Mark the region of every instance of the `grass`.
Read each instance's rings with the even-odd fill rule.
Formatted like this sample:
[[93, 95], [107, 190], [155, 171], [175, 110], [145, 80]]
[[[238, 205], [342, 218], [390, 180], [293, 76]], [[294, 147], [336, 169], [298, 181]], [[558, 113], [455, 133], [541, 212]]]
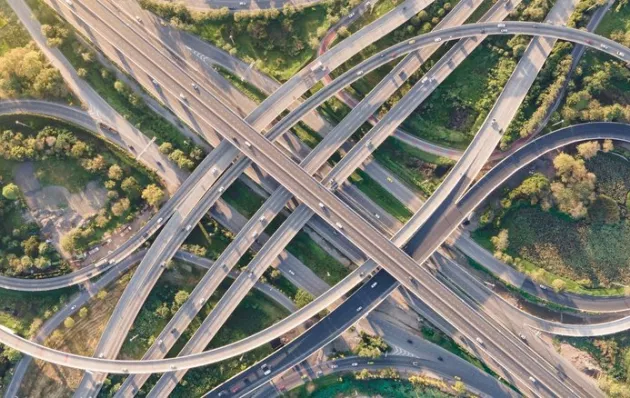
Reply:
[[426, 197], [430, 196], [437, 187], [442, 179], [454, 163], [451, 159], [444, 158], [429, 154], [391, 137], [384, 142], [379, 147], [373, 154], [379, 163], [388, 169], [409, 186], [422, 193]]
[[241, 180], [237, 179], [225, 192], [222, 197], [225, 201], [233, 207], [241, 214], [247, 218], [251, 218], [262, 205], [265, 201], [265, 199], [256, 194]]
[[596, 29], [597, 34], [609, 37], [612, 32], [621, 30], [626, 32], [630, 30], [630, 8], [627, 3], [623, 6], [620, 5], [621, 2], [617, 2], [604, 17]]
[[287, 246], [288, 251], [301, 261], [315, 273], [319, 277], [329, 284], [334, 285], [342, 279], [348, 274], [347, 268], [328, 253], [304, 232], [300, 231]]
[[76, 288], [68, 288], [49, 292], [22, 292], [0, 289], [0, 324], [12, 329], [22, 336], [28, 336], [28, 332], [30, 325], [35, 318], [39, 318], [44, 319], [47, 311], [56, 312], [66, 302], [68, 297], [76, 292]]
[[75, 159], [68, 158], [68, 159], [49, 158], [37, 162], [36, 177], [43, 186], [63, 186], [73, 193], [78, 193], [83, 191], [88, 183], [98, 177], [84, 169]]
[[358, 168], [350, 177], [350, 181], [378, 205], [401, 222], [406, 222], [413, 214], [407, 207], [384, 188], [363, 171]]
[[380, 397], [403, 398], [412, 397], [435, 398], [442, 398], [451, 397], [452, 395], [441, 391], [433, 387], [419, 386], [414, 385], [405, 380], [384, 379], [358, 380], [352, 375], [331, 375], [315, 379], [282, 395], [289, 398], [319, 398], [360, 396], [371, 397]]
[[267, 95], [256, 87], [247, 81], [242, 80], [227, 70], [219, 66], [215, 66], [219, 74], [220, 74], [239, 90], [249, 98], [255, 102], [259, 103], [263, 101], [267, 98]]

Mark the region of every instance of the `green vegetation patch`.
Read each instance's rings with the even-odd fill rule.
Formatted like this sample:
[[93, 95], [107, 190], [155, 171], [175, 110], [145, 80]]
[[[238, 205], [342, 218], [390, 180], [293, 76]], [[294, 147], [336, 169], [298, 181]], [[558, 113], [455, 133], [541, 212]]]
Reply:
[[382, 186], [372, 179], [368, 174], [358, 168], [350, 177], [350, 181], [378, 205], [401, 222], [406, 222], [413, 214], [409, 209]]
[[285, 396], [292, 398], [314, 398], [347, 397], [354, 396], [400, 398], [416, 397], [431, 398], [441, 398], [452, 397], [452, 395], [441, 391], [435, 388], [419, 384], [413, 384], [409, 381], [397, 379], [383, 379], [359, 380], [351, 375], [337, 376], [332, 375], [324, 377], [318, 378], [285, 394]]
[[379, 147], [373, 154], [380, 164], [392, 171], [399, 178], [409, 186], [419, 191], [426, 197], [430, 196], [437, 187], [443, 178], [454, 164], [452, 160], [427, 153], [404, 143], [394, 138], [390, 137], [384, 142]]
[[0, 57], [7, 51], [12, 48], [23, 47], [29, 43], [30, 37], [28, 33], [20, 23], [10, 6], [8, 4], [6, 0], [0, 0]]
[[43, 186], [63, 186], [73, 193], [77, 193], [83, 191], [88, 183], [96, 177], [81, 167], [75, 159], [64, 159], [48, 158], [38, 162], [36, 173], [37, 178]]
[[338, 21], [342, 11], [347, 12], [341, 1], [323, 2], [311, 7], [300, 8], [286, 7], [281, 10], [266, 10], [254, 12], [242, 11], [231, 14], [227, 8], [202, 12], [188, 10], [183, 5], [149, 0], [142, 0], [141, 5], [180, 28], [193, 33], [249, 63], [254, 62], [257, 68], [282, 81], [287, 80], [311, 60], [319, 45], [319, 40], [326, 32], [331, 25]]
[[330, 285], [334, 285], [342, 279], [348, 274], [348, 269], [328, 253], [304, 232], [300, 231], [287, 246], [288, 251], [301, 261], [308, 267], [318, 276]]

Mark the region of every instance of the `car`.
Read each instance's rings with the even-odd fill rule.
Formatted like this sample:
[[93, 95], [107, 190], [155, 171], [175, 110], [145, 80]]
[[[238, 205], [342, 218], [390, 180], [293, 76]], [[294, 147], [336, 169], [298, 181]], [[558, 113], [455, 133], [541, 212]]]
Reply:
[[443, 361], [443, 357], [439, 356], [437, 357], [438, 361]]
[[166, 268], [166, 263], [164, 262], [163, 261], [160, 265], [161, 268]]
[[605, 44], [601, 43], [603, 44], [600, 44], [600, 46], [601, 48], [606, 50], [609, 49], [609, 46]]
[[264, 215], [263, 215], [261, 216], [260, 216], [259, 220], [261, 223], [265, 222], [266, 219]]
[[381, 58], [385, 57], [386, 54], [382, 53], [381, 53], [379, 57]]
[[359, 76], [363, 75], [364, 71], [363, 73], [363, 70], [361, 70], [357, 72], [356, 75]]
[[135, 18], [138, 23], [142, 23], [142, 19], [138, 16], [135, 16]]
[[413, 341], [411, 339], [407, 339], [407, 343], [409, 344], [413, 344]]
[[261, 370], [265, 376], [269, 375], [271, 372], [271, 370], [267, 364], [263, 364], [261, 367]]
[[411, 365], [416, 366], [420, 366], [420, 363], [417, 361], [415, 361], [411, 363], [413, 364]]
[[358, 366], [358, 363], [357, 362], [354, 362], [350, 365], [354, 367]]
[[157, 222], [158, 224], [162, 222], [163, 220], [163, 218], [161, 217], [159, 218], [158, 218]]
[[381, 218], [379, 214], [378, 213], [374, 213], [374, 217], [377, 219], [380, 219]]
[[219, 193], [222, 193], [224, 191], [224, 187], [222, 185], [219, 189]]
[[176, 366], [174, 365], [170, 365], [170, 369], [175, 370], [176, 370]]
[[193, 226], [189, 224], [189, 225], [186, 226], [186, 231], [190, 231], [192, 227]]
[[178, 333], [176, 329], [174, 328], [172, 329], [171, 330], [171, 334], [176, 335]]
[[181, 94], [180, 92], [179, 97], [182, 101], [186, 101], [187, 100], [186, 96], [182, 93]]
[[157, 86], [159, 85], [159, 82], [155, 79], [154, 78], [151, 80], [154, 85]]
[[255, 239], [256, 237], [257, 239], [258, 233], [257, 231], [253, 231], [251, 235], [251, 237]]
[[292, 270], [290, 269], [288, 270], [289, 274], [290, 274], [294, 276], [295, 276], [295, 272]]
[[353, 12], [349, 14], [348, 17], [349, 18], [353, 18], [355, 16], [355, 12]]
[[242, 1], [240, 2], [239, 3], [240, 6], [245, 6], [246, 4], [246, 2]]
[[195, 83], [192, 83], [192, 86], [194, 90], [199, 90], [199, 86]]
[[503, 23], [500, 23], [496, 26], [499, 28], [504, 28], [507, 26]]
[[508, 33], [508, 30], [506, 29], [501, 29], [500, 32], [503, 33]]
[[100, 359], [104, 358], [104, 353], [102, 352], [98, 355], [98, 359], [99, 357]]
[[478, 337], [475, 339], [480, 345], [484, 345], [484, 343], [482, 339]]
[[158, 345], [162, 345], [163, 343], [163, 339], [159, 339], [158, 341]]
[[529, 380], [533, 383], [536, 383], [536, 379], [532, 376], [529, 376]]
[[336, 364], [330, 364], [330, 368], [333, 369], [339, 368], [338, 367], [338, 365]]
[[122, 372], [124, 373], [128, 373], [129, 372], [127, 368], [122, 368]]
[[252, 145], [251, 144], [249, 141], [245, 141], [245, 144], [246, 146], [251, 148]]
[[371, 288], [375, 288], [378, 284], [378, 282], [375, 282], [370, 285]]
[[356, 312], [360, 312], [363, 308], [364, 307], [361, 306], [357, 307]]
[[540, 289], [545, 290], [547, 290], [547, 287], [544, 285], [541, 284], [539, 285]]
[[367, 364], [370, 365], [374, 365], [374, 362], [372, 361], [368, 361]]
[[388, 177], [386, 178], [388, 182], [393, 183], [393, 179], [390, 177]]
[[211, 170], [212, 174], [215, 174], [216, 176], [216, 174], [218, 171], [219, 170], [215, 167], [214, 166]]
[[439, 37], [438, 37], [434, 39], [434, 42], [440, 42], [442, 39]]
[[335, 223], [335, 224], [337, 228], [342, 229], [343, 229], [343, 225], [338, 222]]
[[527, 339], [525, 335], [522, 333], [520, 333], [519, 336], [521, 339], [525, 341]]
[[409, 45], [413, 45], [416, 41], [417, 40], [413, 39], [408, 42]]
[[73, 305], [71, 308], [72, 312], [73, 311], [76, 309], [76, 305]]
[[199, 304], [202, 305], [205, 303], [205, 299], [203, 297], [199, 299]]
[[423, 77], [420, 82], [422, 84], [424, 84], [428, 82], [429, 80], [429, 78], [427, 77]]
[[625, 54], [623, 52], [619, 51], [618, 50], [617, 55], [618, 55], [623, 58], [625, 57]]
[[74, 3], [70, 0], [65, 0], [66, 4], [70, 6], [74, 5], [72, 4]]
[[325, 205], [321, 202], [320, 203], [319, 201], [318, 206], [323, 209], [325, 208]]

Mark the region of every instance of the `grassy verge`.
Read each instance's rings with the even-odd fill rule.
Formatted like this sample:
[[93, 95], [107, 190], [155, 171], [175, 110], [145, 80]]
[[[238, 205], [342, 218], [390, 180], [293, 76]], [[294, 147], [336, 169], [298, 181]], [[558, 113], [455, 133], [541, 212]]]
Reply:
[[216, 66], [217, 71], [233, 85], [240, 91], [253, 101], [257, 103], [264, 101], [268, 96], [256, 87], [247, 81], [240, 78], [236, 76], [227, 70], [219, 66]]
[[348, 274], [348, 270], [339, 262], [322, 248], [304, 232], [299, 232], [287, 246], [288, 251], [301, 261], [319, 277], [329, 284], [334, 285], [342, 279]]
[[450, 159], [438, 157], [419, 150], [400, 141], [390, 137], [375, 151], [373, 155], [378, 161], [382, 165], [388, 169], [409, 186], [414, 188], [420, 192], [426, 197], [430, 196], [437, 187], [442, 179], [454, 163]]
[[331, 376], [320, 377], [282, 395], [289, 398], [318, 398], [358, 396], [375, 397], [402, 398], [412, 397], [441, 398], [452, 397], [453, 395], [443, 392], [436, 388], [419, 385], [415, 385], [405, 380], [380, 378], [369, 380], [358, 380], [352, 375], [329, 375]]
[[366, 173], [359, 169], [350, 176], [350, 181], [378, 205], [401, 222], [406, 222], [414, 214], [382, 186], [375, 181]]

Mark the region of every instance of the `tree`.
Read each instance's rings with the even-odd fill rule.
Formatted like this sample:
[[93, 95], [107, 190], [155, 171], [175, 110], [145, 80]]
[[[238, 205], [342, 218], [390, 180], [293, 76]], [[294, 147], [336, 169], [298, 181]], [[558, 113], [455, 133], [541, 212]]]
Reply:
[[124, 179], [121, 184], [121, 189], [131, 198], [138, 198], [140, 194], [140, 186], [136, 179], [131, 176]]
[[589, 141], [578, 145], [577, 148], [579, 155], [585, 159], [589, 159], [593, 157], [598, 153], [601, 148], [599, 142], [595, 141]]
[[147, 201], [148, 204], [154, 207], [156, 207], [161, 203], [164, 198], [164, 194], [163, 190], [154, 184], [150, 184], [143, 190], [142, 194], [142, 198]]
[[552, 288], [557, 292], [561, 292], [565, 290], [566, 288], [566, 282], [560, 279], [554, 279], [552, 283]]
[[22, 357], [22, 353], [19, 351], [9, 347], [4, 347], [2, 354], [2, 356], [8, 360], [10, 362], [14, 364], [18, 362]]
[[551, 184], [551, 191], [559, 210], [567, 214], [576, 219], [586, 216], [588, 204], [595, 199], [594, 189], [596, 177], [586, 169], [583, 159], [577, 159], [565, 153], [561, 153], [555, 157], [553, 162], [556, 170], [556, 175], [560, 180]]
[[314, 298], [310, 293], [303, 289], [299, 288], [296, 293], [294, 300], [298, 308], [302, 308], [309, 304], [309, 303], [313, 301]]
[[108, 178], [112, 180], [118, 181], [119, 180], [123, 177], [123, 172], [122, 168], [118, 165], [114, 164], [109, 168], [108, 173]]
[[96, 296], [98, 298], [96, 299], [102, 300], [106, 298], [108, 294], [107, 291], [103, 290], [99, 291]]
[[11, 98], [16, 98], [22, 96], [29, 96], [37, 98], [52, 97], [60, 98], [65, 97], [68, 93], [66, 86], [58, 70], [50, 66], [40, 51], [39, 52], [34, 44], [20, 47], [9, 50], [0, 57], [0, 92], [4, 97]]
[[588, 215], [591, 222], [595, 224], [614, 224], [620, 222], [620, 212], [619, 207], [613, 199], [605, 195], [599, 195], [595, 201], [588, 207]]
[[173, 146], [172, 144], [168, 142], [163, 142], [159, 147], [159, 151], [164, 154], [170, 154], [173, 150]]
[[612, 140], [608, 139], [606, 139], [603, 144], [602, 147], [602, 151], [606, 153], [611, 151], [614, 150], [614, 146]]
[[88, 313], [88, 309], [86, 307], [82, 307], [79, 312], [79, 317], [82, 318], [83, 318], [87, 317]]
[[458, 395], [462, 395], [466, 393], [466, 386], [460, 379], [453, 384], [453, 389]]
[[385, 341], [379, 336], [372, 336], [364, 332], [360, 333], [361, 340], [355, 349], [357, 355], [362, 357], [375, 358], [380, 357], [383, 353], [388, 351], [389, 347]]
[[506, 229], [502, 229], [497, 236], [492, 237], [491, 240], [496, 250], [500, 252], [504, 251], [508, 248], [509, 244], [509, 239], [508, 230]]
[[71, 317], [67, 317], [64, 321], [64, 326], [69, 329], [70, 328], [72, 328], [75, 324], [75, 322], [73, 318]]
[[121, 198], [121, 199], [113, 204], [111, 208], [112, 214], [117, 217], [121, 216], [129, 209], [130, 205], [130, 200], [127, 198]]
[[16, 200], [19, 198], [20, 194], [20, 190], [18, 186], [12, 183], [8, 183], [10, 184], [5, 185], [2, 190], [2, 194], [6, 199], [11, 200]]

